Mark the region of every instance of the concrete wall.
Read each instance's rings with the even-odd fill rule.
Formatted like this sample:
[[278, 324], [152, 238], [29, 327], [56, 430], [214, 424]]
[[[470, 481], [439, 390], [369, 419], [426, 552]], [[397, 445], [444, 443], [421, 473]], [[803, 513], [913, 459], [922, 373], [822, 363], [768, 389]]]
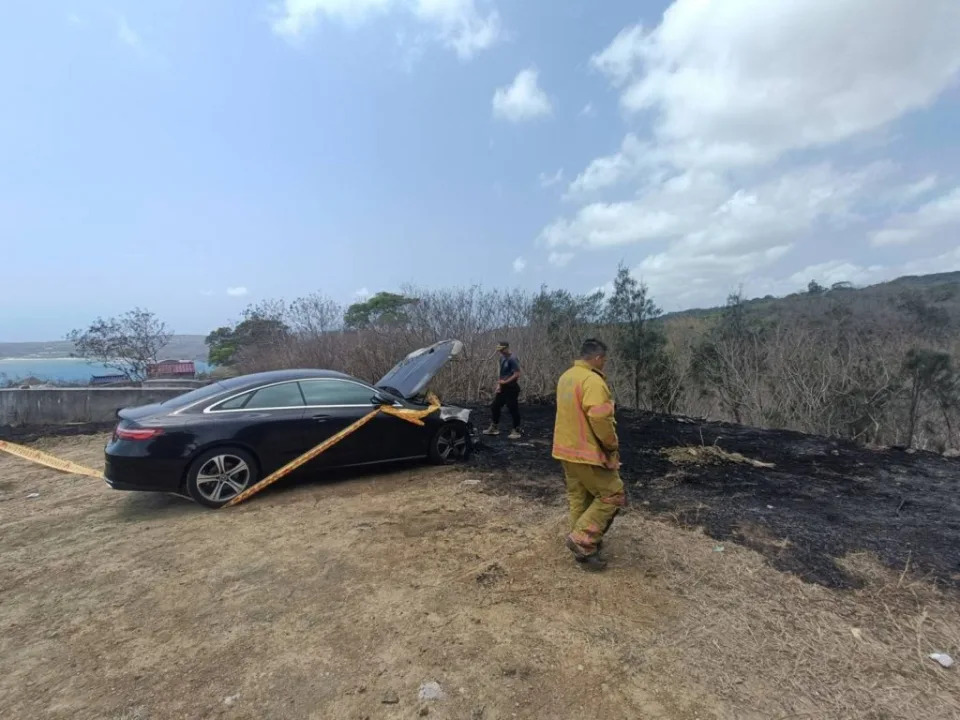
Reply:
[[74, 423], [108, 423], [116, 420], [116, 411], [121, 408], [143, 405], [162, 401], [181, 394], [190, 388], [147, 387], [143, 388], [67, 388], [45, 389], [0, 389], [0, 426], [47, 426]]

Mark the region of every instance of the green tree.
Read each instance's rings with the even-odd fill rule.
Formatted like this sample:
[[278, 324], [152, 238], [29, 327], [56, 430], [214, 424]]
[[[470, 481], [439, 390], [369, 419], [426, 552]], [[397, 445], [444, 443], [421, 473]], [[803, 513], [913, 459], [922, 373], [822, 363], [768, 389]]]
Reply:
[[645, 398], [654, 410], [667, 411], [662, 399], [671, 394], [666, 391], [672, 380], [672, 365], [665, 351], [666, 340], [661, 328], [652, 323], [663, 314], [650, 297], [647, 286], [633, 277], [628, 269], [621, 263], [614, 281], [613, 292], [607, 301], [605, 320], [616, 333], [615, 353], [629, 369], [632, 381], [634, 405], [639, 408]]
[[65, 338], [75, 345], [72, 354], [77, 357], [93, 360], [122, 373], [131, 380], [140, 381], [146, 379], [148, 365], [156, 361], [158, 354], [170, 341], [173, 333], [150, 311], [136, 308], [120, 316], [107, 319], [98, 318], [85, 330], [73, 330]]
[[903, 368], [909, 394], [907, 440], [908, 447], [912, 447], [915, 437], [920, 409], [925, 400], [931, 399], [938, 404], [948, 419], [950, 406], [956, 402], [957, 378], [949, 353], [915, 348], [908, 351], [904, 361]]
[[378, 327], [396, 327], [404, 325], [410, 321], [405, 309], [410, 305], [418, 303], [419, 299], [388, 292], [380, 292], [367, 300], [353, 304], [347, 310], [344, 316], [344, 325], [349, 329], [357, 330]]
[[827, 288], [821, 285], [815, 280], [811, 280], [808, 286], [808, 294], [812, 296], [822, 295], [827, 292]]
[[235, 336], [235, 327], [223, 326], [216, 329], [207, 335], [204, 342], [208, 347], [208, 362], [215, 366], [228, 366], [232, 364], [238, 348]]
[[721, 405], [726, 409], [737, 423], [744, 422], [749, 397], [757, 392], [759, 379], [763, 377], [763, 355], [759, 332], [748, 320], [745, 301], [741, 292], [730, 294], [722, 311], [719, 323], [708, 333], [696, 351], [693, 366], [694, 373], [708, 390], [716, 393]]
[[898, 304], [899, 309], [908, 315], [923, 338], [928, 341], [935, 342], [942, 340], [950, 328], [950, 317], [948, 312], [943, 308], [933, 304], [923, 295], [914, 291], [909, 291], [901, 294]]
[[248, 308], [244, 313], [244, 319], [235, 325], [220, 327], [210, 333], [205, 339], [205, 343], [208, 347], [208, 359], [211, 364], [218, 366], [230, 366], [236, 363], [244, 350], [284, 342], [289, 337], [289, 329], [282, 319], [282, 309], [262, 306]]
[[574, 356], [578, 350], [588, 328], [599, 322], [602, 316], [604, 295], [601, 291], [588, 295], [575, 295], [565, 290], [548, 290], [542, 286], [540, 291], [534, 298], [530, 308], [530, 326], [543, 328], [552, 351], [562, 356]]

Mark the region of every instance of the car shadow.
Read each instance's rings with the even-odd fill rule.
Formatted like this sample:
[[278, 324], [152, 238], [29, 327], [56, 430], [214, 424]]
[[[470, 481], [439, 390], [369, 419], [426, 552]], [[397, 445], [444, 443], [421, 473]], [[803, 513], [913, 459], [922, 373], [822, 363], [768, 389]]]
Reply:
[[196, 513], [210, 512], [209, 510], [187, 498], [168, 493], [140, 492], [130, 492], [119, 504], [117, 512], [119, 519], [125, 522], [139, 522], [145, 520], [152, 520], [185, 516]]
[[[303, 468], [269, 486], [244, 502], [245, 506], [269, 499], [286, 503], [302, 500], [296, 495], [319, 485], [347, 485], [351, 483], [381, 479], [387, 483], [403, 473], [418, 469], [426, 471], [440, 467], [423, 460], [406, 460], [378, 465], [332, 469], [317, 469]], [[120, 520], [131, 523], [149, 520], [179, 517], [197, 513], [217, 512], [197, 503], [187, 497], [166, 493], [142, 492], [128, 492], [119, 505], [117, 513]], [[222, 508], [222, 512], [229, 512], [232, 508]]]

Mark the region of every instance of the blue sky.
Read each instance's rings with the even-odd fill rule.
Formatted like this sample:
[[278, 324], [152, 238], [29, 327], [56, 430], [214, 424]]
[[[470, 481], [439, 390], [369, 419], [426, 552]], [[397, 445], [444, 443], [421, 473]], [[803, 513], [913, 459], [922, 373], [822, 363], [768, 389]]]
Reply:
[[140, 306], [152, 309], [179, 332], [207, 332], [259, 299], [321, 292], [345, 304], [363, 293], [419, 285], [561, 286], [584, 292], [607, 284], [621, 260], [637, 270], [666, 309], [715, 303], [740, 285], [751, 295], [791, 292], [810, 281], [870, 283], [906, 273], [960, 270], [960, 5], [954, 0], [782, 0], [631, 2], [584, 0], [115, 0], [33, 0], [0, 9], [0, 239], [4, 271], [0, 294], [0, 340], [52, 340], [96, 317]]

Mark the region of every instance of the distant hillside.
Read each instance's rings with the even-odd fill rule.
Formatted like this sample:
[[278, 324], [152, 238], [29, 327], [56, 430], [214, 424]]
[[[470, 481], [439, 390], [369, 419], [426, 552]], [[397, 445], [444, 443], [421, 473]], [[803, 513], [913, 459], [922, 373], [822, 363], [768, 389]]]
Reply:
[[[870, 304], [885, 303], [898, 300], [906, 293], [917, 293], [946, 310], [955, 322], [960, 320], [960, 271], [919, 276], [904, 276], [891, 281], [858, 288], [846, 283], [839, 283], [830, 287], [821, 287], [812, 292], [795, 293], [781, 298], [769, 296], [747, 300], [744, 305], [759, 316], [782, 315], [806, 309], [811, 302], [825, 297], [856, 305], [860, 303]], [[674, 320], [686, 318], [709, 318], [719, 314], [721, 307], [684, 310], [666, 314], [664, 320]]]
[[[18, 358], [37, 359], [70, 357], [74, 346], [70, 342], [62, 341], [51, 341], [49, 342], [28, 342], [8, 343], [0, 342], [0, 359], [9, 358]], [[169, 358], [189, 360], [207, 360], [207, 348], [204, 343], [204, 335], [178, 335], [173, 337], [161, 354], [165, 358]]]

